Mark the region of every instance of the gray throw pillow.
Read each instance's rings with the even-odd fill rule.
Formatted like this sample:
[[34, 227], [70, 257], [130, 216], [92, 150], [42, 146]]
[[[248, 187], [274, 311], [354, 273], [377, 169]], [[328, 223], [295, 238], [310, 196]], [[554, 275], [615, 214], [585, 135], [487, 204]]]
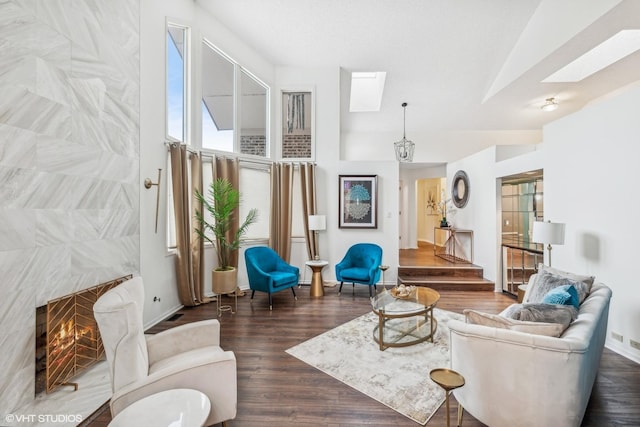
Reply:
[[555, 323], [561, 324], [566, 328], [570, 323], [576, 319], [578, 315], [578, 311], [574, 306], [568, 305], [544, 304], [529, 303], [525, 304], [513, 304], [503, 311], [501, 315], [508, 318], [523, 321]]
[[544, 272], [558, 276], [563, 277], [569, 280], [572, 285], [574, 282], [583, 283], [575, 288], [578, 292], [580, 305], [588, 295], [595, 280], [595, 276], [587, 275], [581, 275], [565, 271], [545, 265], [541, 263], [538, 266], [538, 272], [540, 273]]
[[577, 281], [568, 277], [551, 273], [547, 271], [543, 271], [538, 273], [534, 282], [528, 285], [533, 287], [528, 294], [528, 303], [541, 303], [545, 295], [551, 290], [564, 285], [573, 285], [577, 291], [579, 299], [579, 303], [581, 304], [589, 293], [593, 282], [592, 277], [590, 281]]

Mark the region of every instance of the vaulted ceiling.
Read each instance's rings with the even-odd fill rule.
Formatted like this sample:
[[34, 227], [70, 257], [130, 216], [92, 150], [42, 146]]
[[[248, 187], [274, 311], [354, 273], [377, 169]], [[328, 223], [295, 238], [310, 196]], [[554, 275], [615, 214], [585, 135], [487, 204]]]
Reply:
[[[640, 52], [634, 53], [580, 82], [568, 83], [541, 83], [549, 75], [623, 29], [640, 29], [640, 0], [517, 0], [196, 0], [235, 34], [276, 66], [313, 67], [339, 67], [347, 71], [387, 71], [387, 78], [380, 111], [371, 113], [349, 113], [348, 90], [341, 93], [341, 132], [400, 132], [402, 124], [402, 102], [407, 102], [407, 135], [417, 132], [508, 130], [537, 130], [548, 122], [575, 111], [597, 98], [640, 79]], [[561, 105], [555, 112], [542, 112], [540, 107], [548, 97], [555, 97]]]

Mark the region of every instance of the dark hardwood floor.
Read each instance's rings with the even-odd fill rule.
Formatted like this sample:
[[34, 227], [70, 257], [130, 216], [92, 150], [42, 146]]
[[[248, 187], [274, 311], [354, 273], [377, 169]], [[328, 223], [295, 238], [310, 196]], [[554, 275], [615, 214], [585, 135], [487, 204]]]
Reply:
[[[238, 299], [238, 312], [232, 315], [228, 311], [220, 317], [222, 348], [234, 351], [237, 359], [238, 395], [238, 413], [236, 418], [227, 423], [229, 427], [298, 426], [418, 426], [414, 422], [312, 367], [285, 353], [286, 349], [370, 311], [367, 287], [356, 285], [353, 296], [350, 286], [344, 288], [341, 296], [337, 296], [337, 288], [325, 287], [325, 297], [311, 299], [308, 285], [295, 289], [299, 299], [295, 302], [290, 291], [279, 292], [273, 296], [273, 311], [268, 311], [267, 294], [257, 293], [251, 303], [249, 294]], [[582, 426], [636, 426], [640, 424], [640, 370], [636, 363], [605, 349], [597, 379]], [[437, 307], [457, 312], [469, 307], [496, 314], [515, 300], [506, 294], [490, 292], [443, 291]], [[185, 323], [216, 317], [214, 303], [178, 311], [180, 317], [171, 321], [163, 321], [148, 332], [154, 333]], [[96, 427], [105, 427], [111, 419], [106, 404], [82, 425]], [[446, 426], [446, 413], [443, 405], [429, 422], [428, 426]], [[484, 425], [466, 413], [462, 424], [466, 427], [478, 427]], [[451, 417], [455, 420], [456, 402], [452, 398]], [[517, 372], [505, 372], [504, 375], [517, 375]], [[231, 298], [224, 297], [224, 302], [232, 302]]]

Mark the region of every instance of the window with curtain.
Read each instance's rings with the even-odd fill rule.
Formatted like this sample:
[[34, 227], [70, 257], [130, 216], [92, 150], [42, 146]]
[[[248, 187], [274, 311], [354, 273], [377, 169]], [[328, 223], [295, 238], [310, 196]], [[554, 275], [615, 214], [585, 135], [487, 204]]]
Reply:
[[241, 162], [240, 163], [240, 170], [239, 183], [241, 195], [240, 214], [241, 219], [245, 218], [250, 209], [255, 208], [258, 210], [258, 221], [250, 226], [245, 237], [247, 239], [268, 239], [270, 232], [270, 211], [271, 201], [270, 172], [266, 165], [260, 165]]
[[292, 214], [292, 237], [299, 237], [304, 238], [305, 234], [303, 218], [303, 207], [301, 183], [300, 172], [300, 168], [295, 166], [293, 174]]

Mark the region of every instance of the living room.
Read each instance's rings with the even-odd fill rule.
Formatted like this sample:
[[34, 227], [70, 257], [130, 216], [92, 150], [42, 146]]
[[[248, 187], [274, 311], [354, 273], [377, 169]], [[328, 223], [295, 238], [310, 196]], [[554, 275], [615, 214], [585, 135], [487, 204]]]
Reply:
[[[5, 297], [0, 307], [4, 341], [0, 414], [11, 413], [33, 399], [33, 361], [27, 356], [33, 353], [35, 307], [55, 298], [128, 274], [141, 275], [148, 287], [144, 323], [150, 327], [179, 309], [174, 256], [167, 248], [167, 187], [144, 189], [145, 177], [157, 182], [158, 169], [162, 169], [161, 187], [168, 183], [166, 171], [164, 71], [167, 18], [191, 25], [193, 42], [203, 35], [269, 85], [272, 93], [272, 137], [275, 141], [278, 114], [275, 99], [282, 90], [312, 88], [314, 93], [318, 210], [327, 216], [327, 229], [319, 234], [320, 253], [333, 267], [352, 244], [366, 240], [382, 245], [385, 262], [392, 266], [384, 282], [396, 283], [399, 249], [413, 246], [411, 225], [403, 231], [398, 213], [399, 182], [403, 182], [403, 194], [412, 194], [417, 178], [446, 177], [448, 183], [459, 169], [468, 172], [472, 193], [466, 208], [456, 211], [455, 226], [475, 230], [476, 262], [485, 268], [485, 277], [498, 283], [501, 276], [498, 187], [501, 177], [537, 169], [544, 169], [545, 219], [566, 223], [565, 244], [553, 248], [553, 265], [565, 270], [594, 275], [613, 290], [606, 347], [638, 363], [640, 354], [630, 341], [640, 342], [637, 306], [640, 298], [633, 286], [634, 245], [639, 233], [631, 221], [638, 216], [640, 202], [630, 197], [635, 163], [633, 145], [640, 135], [636, 112], [640, 103], [640, 88], [636, 81], [628, 81], [594, 99], [571, 102], [570, 96], [558, 107], [556, 120], [541, 118], [537, 129], [515, 129], [506, 124], [487, 130], [459, 129], [449, 132], [413, 131], [412, 98], [393, 99], [387, 109], [397, 109], [392, 129], [348, 132], [343, 129], [345, 69], [335, 66], [307, 65], [283, 66], [270, 63], [237, 33], [238, 29], [215, 18], [205, 1], [122, 1], [67, 10], [63, 2], [37, 3], [14, 0], [2, 4], [6, 61], [0, 79], [5, 96], [0, 102], [0, 163], [4, 175], [1, 270], [6, 278], [0, 286]], [[343, 174], [378, 176], [378, 228], [365, 230], [338, 228], [338, 176]], [[580, 27], [586, 36], [616, 22], [605, 34], [625, 28], [639, 28], [637, 6], [631, 1], [610, 2], [592, 15], [595, 25]], [[417, 142], [414, 163], [426, 165], [418, 170], [398, 166], [391, 144], [402, 136], [402, 102], [407, 102], [407, 137]], [[291, 262], [304, 271], [307, 257], [303, 240], [293, 240]], [[524, 108], [513, 115], [546, 114], [528, 98], [518, 100]], [[530, 16], [539, 6], [541, 14], [552, 1], [530, 2]], [[578, 17], [570, 13], [548, 17], [567, 24]], [[637, 53], [622, 61], [622, 66], [637, 69]], [[324, 270], [326, 281], [336, 280], [332, 268]], [[210, 248], [205, 255], [210, 271], [214, 258]], [[240, 287], [249, 287], [240, 265]], [[552, 88], [534, 95], [542, 102]], [[455, 145], [461, 145], [461, 154], [451, 157]], [[566, 50], [575, 49], [565, 34]], [[545, 73], [533, 65], [535, 78]], [[622, 342], [612, 338], [611, 331], [623, 337]], [[525, 45], [520, 55], [533, 51]], [[615, 80], [604, 71], [603, 80]], [[400, 245], [398, 236], [408, 237]], [[455, 104], [440, 108], [454, 110]], [[205, 288], [210, 288], [208, 273]]]

